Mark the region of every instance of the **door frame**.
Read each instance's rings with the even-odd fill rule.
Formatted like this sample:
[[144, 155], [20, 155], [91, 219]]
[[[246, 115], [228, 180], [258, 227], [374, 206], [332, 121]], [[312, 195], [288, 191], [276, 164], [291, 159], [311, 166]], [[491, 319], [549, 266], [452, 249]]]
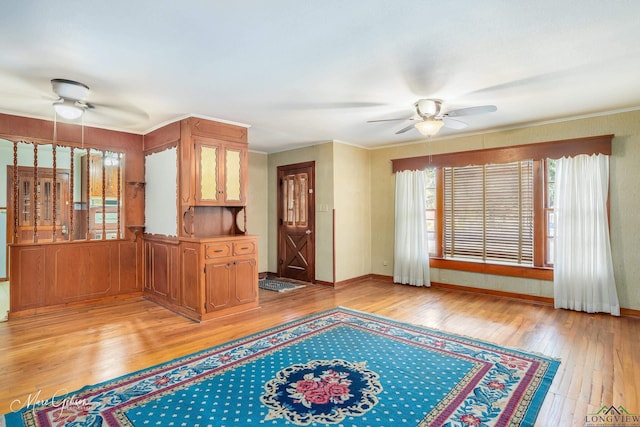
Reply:
[[311, 232], [310, 237], [310, 247], [313, 253], [308, 262], [309, 267], [308, 272], [310, 278], [309, 282], [315, 283], [315, 279], [316, 271], [315, 267], [316, 249], [316, 242], [315, 235], [316, 231], [315, 216], [315, 196], [316, 192], [315, 179], [315, 161], [308, 161], [299, 163], [277, 166], [277, 211], [276, 219], [277, 241], [277, 272], [280, 277], [282, 271], [282, 267], [280, 260], [284, 258], [282, 232], [283, 225], [282, 216], [283, 215], [282, 208], [282, 187], [281, 182], [284, 170], [304, 168], [310, 168], [309, 181], [309, 188], [307, 208], [308, 221]]

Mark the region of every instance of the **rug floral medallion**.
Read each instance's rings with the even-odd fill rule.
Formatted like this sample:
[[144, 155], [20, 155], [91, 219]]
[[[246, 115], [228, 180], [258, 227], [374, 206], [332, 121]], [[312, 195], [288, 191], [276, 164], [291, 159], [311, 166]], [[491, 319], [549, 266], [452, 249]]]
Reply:
[[270, 329], [257, 334], [144, 370], [33, 405], [26, 405], [2, 417], [6, 426], [281, 426], [439, 426], [454, 427], [477, 426], [529, 426], [533, 424], [559, 365], [558, 361], [542, 356], [504, 348], [487, 343], [343, 308], [336, 308]]
[[322, 424], [335, 424], [341, 422], [346, 416], [360, 416], [372, 409], [378, 402], [377, 395], [382, 389], [378, 374], [365, 368], [367, 362], [353, 363], [343, 360], [335, 359], [333, 360], [317, 360], [304, 364], [296, 364], [279, 371], [274, 378], [265, 384], [266, 393], [261, 397], [262, 403], [270, 409], [265, 419], [269, 420], [281, 417], [296, 425], [308, 425], [315, 422]]

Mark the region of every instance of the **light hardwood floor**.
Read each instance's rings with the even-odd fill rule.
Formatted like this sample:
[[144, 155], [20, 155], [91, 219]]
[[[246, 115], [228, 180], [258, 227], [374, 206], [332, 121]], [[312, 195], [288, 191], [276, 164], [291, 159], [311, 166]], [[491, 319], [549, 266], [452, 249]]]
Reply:
[[261, 309], [202, 323], [195, 323], [141, 298], [136, 298], [13, 320], [0, 324], [0, 412], [7, 413], [16, 399], [23, 402], [31, 395], [44, 399], [116, 377], [250, 334], [308, 314], [339, 306], [347, 307], [520, 349], [536, 352], [561, 359], [561, 364], [538, 418], [536, 426], [585, 426], [585, 415], [596, 412], [604, 405], [621, 405], [631, 413], [640, 414], [640, 319], [628, 317], [617, 318], [607, 315], [593, 315], [563, 310], [521, 300], [434, 288], [420, 288], [365, 280], [336, 290], [316, 284], [286, 293], [260, 291]]

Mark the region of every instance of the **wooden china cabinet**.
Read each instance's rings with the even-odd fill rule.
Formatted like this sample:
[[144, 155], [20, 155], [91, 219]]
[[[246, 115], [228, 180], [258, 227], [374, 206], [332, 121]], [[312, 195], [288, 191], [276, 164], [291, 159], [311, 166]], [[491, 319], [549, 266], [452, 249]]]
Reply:
[[145, 257], [146, 263], [145, 294], [155, 301], [196, 320], [203, 320], [252, 309], [258, 307], [258, 285], [257, 236], [246, 235], [246, 220], [248, 159], [247, 128], [196, 118], [188, 118], [157, 131], [157, 135], [180, 132], [177, 144], [178, 164], [178, 235], [176, 239], [145, 234]]

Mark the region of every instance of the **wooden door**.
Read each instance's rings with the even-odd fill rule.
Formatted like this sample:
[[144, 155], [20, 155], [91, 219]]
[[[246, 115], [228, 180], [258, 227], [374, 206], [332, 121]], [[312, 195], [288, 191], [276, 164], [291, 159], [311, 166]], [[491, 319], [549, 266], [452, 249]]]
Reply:
[[278, 199], [279, 212], [278, 217], [278, 276], [309, 282], [313, 282], [315, 278], [315, 177], [315, 162], [302, 163], [278, 167], [278, 180], [279, 184]]

